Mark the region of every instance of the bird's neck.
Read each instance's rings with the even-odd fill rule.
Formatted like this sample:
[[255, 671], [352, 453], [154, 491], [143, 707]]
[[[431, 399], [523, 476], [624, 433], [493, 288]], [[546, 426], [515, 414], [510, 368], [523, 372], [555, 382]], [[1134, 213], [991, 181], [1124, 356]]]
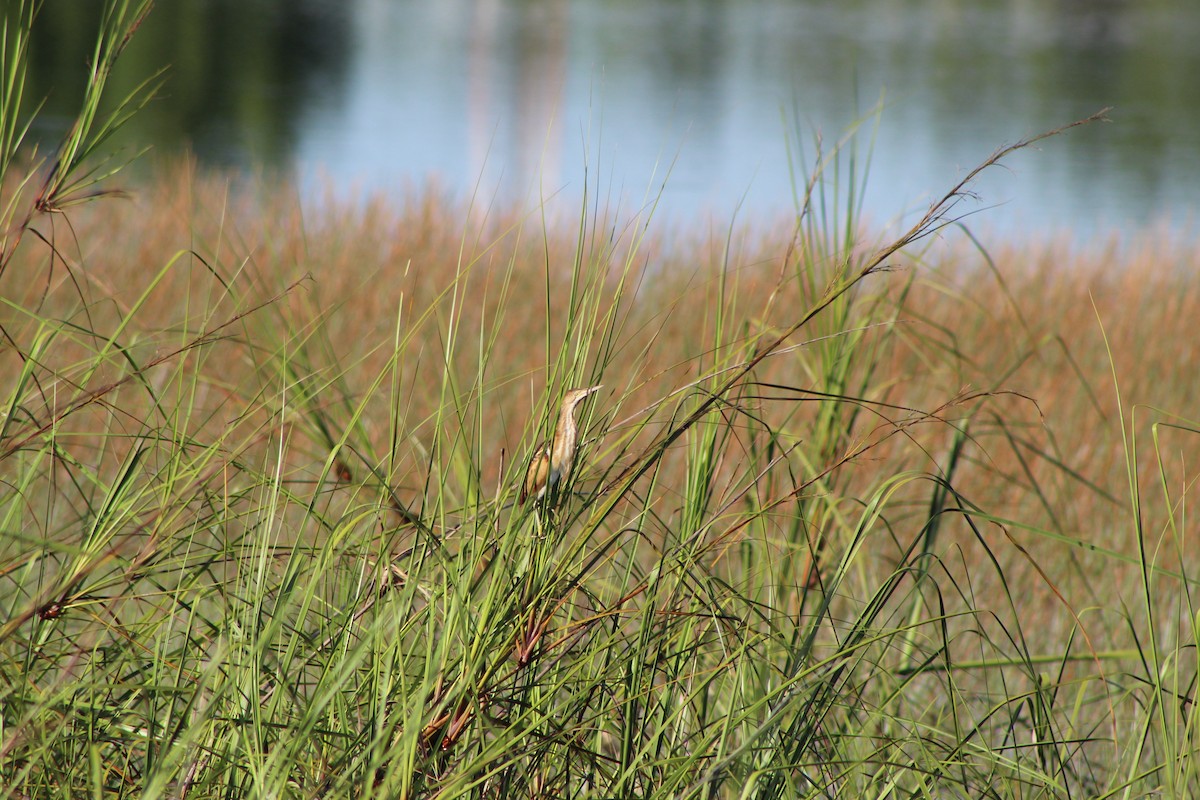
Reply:
[[574, 408], [563, 410], [558, 423], [554, 440], [555, 449], [560, 450], [565, 450], [573, 447], [576, 434], [576, 427], [573, 415]]

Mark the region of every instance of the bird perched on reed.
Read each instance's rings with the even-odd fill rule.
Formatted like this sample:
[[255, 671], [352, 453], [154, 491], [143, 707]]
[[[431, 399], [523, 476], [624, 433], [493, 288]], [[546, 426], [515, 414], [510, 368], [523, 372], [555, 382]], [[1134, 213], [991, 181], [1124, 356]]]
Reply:
[[574, 416], [577, 407], [584, 399], [603, 387], [598, 385], [593, 387], [572, 389], [565, 394], [552, 440], [538, 449], [528, 466], [518, 501], [519, 506], [531, 496], [541, 499], [549, 492], [554, 492], [569, 476], [574, 460], [577, 436], [577, 428]]

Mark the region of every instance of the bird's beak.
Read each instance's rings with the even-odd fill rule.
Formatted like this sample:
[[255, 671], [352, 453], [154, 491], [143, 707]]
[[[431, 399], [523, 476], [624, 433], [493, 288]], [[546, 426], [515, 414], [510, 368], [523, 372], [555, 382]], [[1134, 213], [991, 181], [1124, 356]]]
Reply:
[[596, 385], [596, 386], [588, 388], [586, 391], [585, 397], [603, 388], [603, 385]]

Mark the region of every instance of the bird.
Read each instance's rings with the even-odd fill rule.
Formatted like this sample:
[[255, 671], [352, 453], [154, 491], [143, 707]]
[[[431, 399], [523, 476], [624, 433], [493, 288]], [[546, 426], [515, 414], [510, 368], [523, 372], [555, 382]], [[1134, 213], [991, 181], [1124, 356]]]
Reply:
[[576, 448], [577, 428], [574, 416], [577, 407], [586, 398], [603, 387], [599, 385], [588, 388], [578, 388], [567, 391], [563, 399], [558, 420], [552, 440], [538, 448], [528, 466], [517, 505], [523, 505], [531, 495], [540, 500], [549, 492], [556, 491], [558, 486], [569, 476], [573, 463]]

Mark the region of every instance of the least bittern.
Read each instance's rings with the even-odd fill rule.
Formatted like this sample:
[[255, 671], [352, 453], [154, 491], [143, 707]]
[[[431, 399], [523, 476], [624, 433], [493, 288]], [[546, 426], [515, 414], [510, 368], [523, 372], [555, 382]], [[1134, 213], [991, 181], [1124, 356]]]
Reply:
[[540, 447], [529, 464], [517, 504], [522, 504], [531, 496], [541, 499], [549, 492], [557, 491], [559, 487], [569, 476], [574, 460], [577, 436], [577, 428], [574, 416], [577, 406], [588, 396], [603, 387], [596, 386], [569, 390], [564, 397], [555, 431], [551, 442]]

